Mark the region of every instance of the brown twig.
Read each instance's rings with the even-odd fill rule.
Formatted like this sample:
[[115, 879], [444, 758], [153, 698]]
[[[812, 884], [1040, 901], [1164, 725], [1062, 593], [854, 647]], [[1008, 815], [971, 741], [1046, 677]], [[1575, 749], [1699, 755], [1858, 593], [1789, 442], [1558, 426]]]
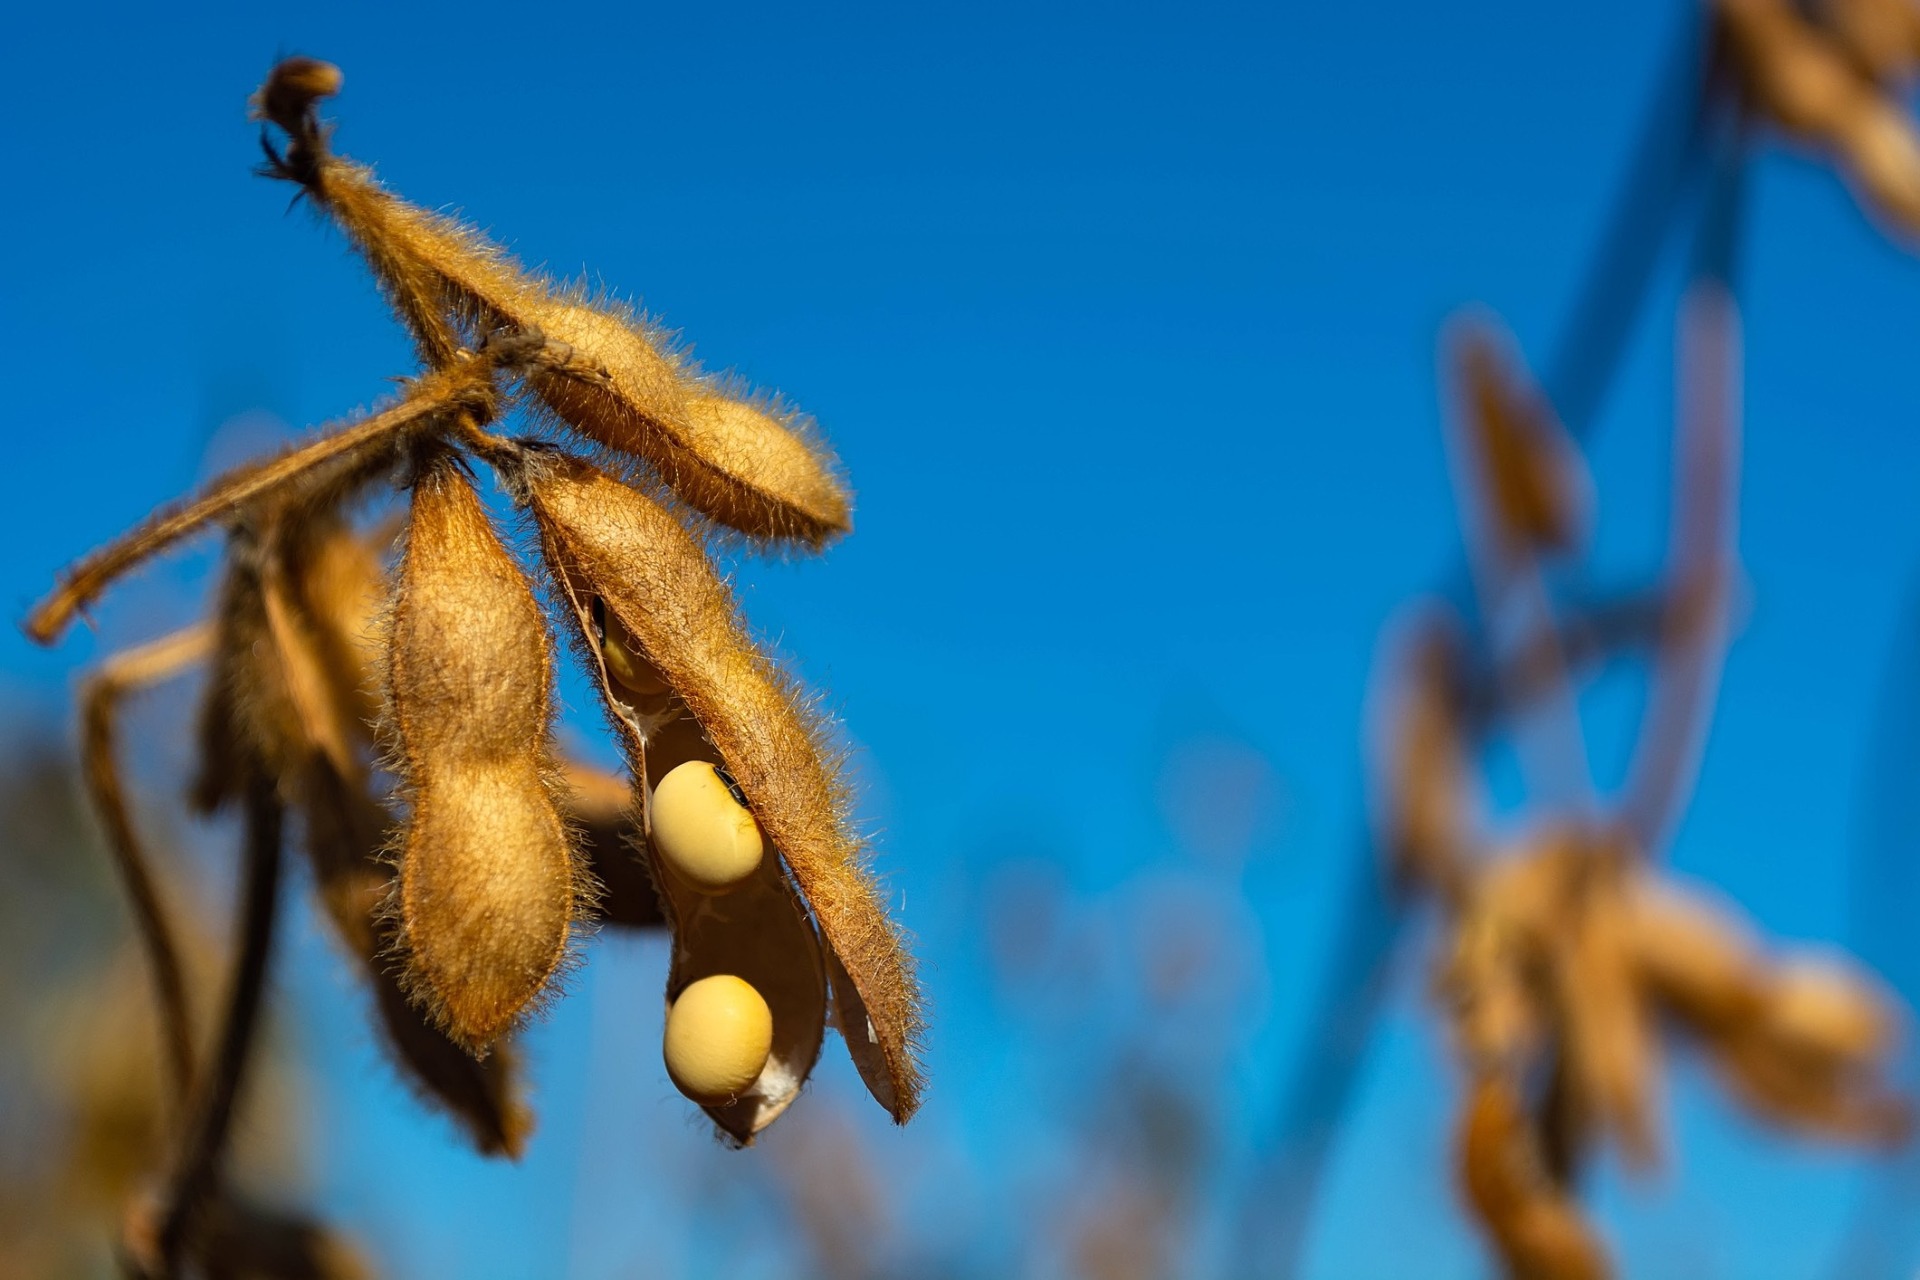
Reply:
[[491, 399], [491, 366], [479, 365], [426, 374], [412, 383], [403, 400], [350, 426], [287, 450], [264, 463], [243, 466], [218, 478], [197, 497], [163, 507], [132, 531], [76, 563], [56, 589], [31, 612], [23, 628], [30, 639], [41, 644], [53, 644], [75, 615], [121, 575], [212, 522], [268, 496], [284, 486], [308, 478], [316, 467], [381, 448], [393, 437], [456, 408]]
[[1642, 849], [1655, 850], [1664, 842], [1696, 778], [1725, 649], [1734, 564], [1739, 440], [1739, 339], [1737, 314], [1732, 297], [1713, 285], [1702, 285], [1686, 300], [1682, 317], [1681, 388], [1670, 575], [1676, 586], [1660, 631], [1664, 662], [1656, 665], [1655, 680], [1620, 805], [1621, 818]]
[[218, 1181], [235, 1108], [251, 1056], [274, 931], [282, 857], [282, 808], [270, 780], [256, 777], [247, 786], [245, 810], [246, 863], [233, 976], [213, 1058], [195, 1090], [196, 1102], [191, 1128], [185, 1132], [157, 1221], [156, 1246], [158, 1276], [172, 1280], [200, 1211]]
[[178, 1109], [185, 1106], [193, 1076], [192, 1022], [177, 939], [148, 858], [131, 822], [117, 760], [117, 721], [122, 696], [168, 679], [211, 651], [212, 629], [204, 623], [190, 626], [135, 649], [115, 655], [88, 681], [83, 694], [83, 753], [85, 782], [91, 799], [102, 820], [118, 872], [125, 887], [154, 983], [169, 1074], [170, 1104]]

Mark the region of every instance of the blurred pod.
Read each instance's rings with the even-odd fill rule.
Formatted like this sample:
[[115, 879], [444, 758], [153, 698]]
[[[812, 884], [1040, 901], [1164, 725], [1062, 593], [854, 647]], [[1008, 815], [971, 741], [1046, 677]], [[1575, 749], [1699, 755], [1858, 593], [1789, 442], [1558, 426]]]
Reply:
[[224, 1189], [211, 1197], [191, 1248], [201, 1273], [209, 1280], [370, 1280], [379, 1273], [352, 1241], [317, 1220], [252, 1203]]
[[1911, 77], [1920, 54], [1920, 11], [1908, 0], [1821, 0], [1810, 10], [1862, 73], [1884, 85], [1896, 84]]
[[1884, 997], [1873, 988], [1865, 974], [1838, 956], [1803, 953], [1788, 956], [1774, 965], [1763, 1021], [1768, 1034], [1786, 1050], [1809, 1062], [1829, 1063], [1844, 1069], [1869, 1065], [1890, 1051], [1893, 1039], [1892, 1017]]
[[1898, 6], [1867, 0], [1808, 8], [1779, 0], [1718, 0], [1717, 9], [1743, 90], [1761, 112], [1788, 133], [1829, 149], [1848, 166], [1869, 206], [1888, 216], [1910, 235], [1920, 231], [1920, 135], [1890, 82], [1909, 75], [1919, 41], [1912, 13], [1896, 13]]
[[1542, 393], [1531, 385], [1508, 337], [1488, 320], [1457, 320], [1447, 342], [1459, 398], [1463, 451], [1470, 457], [1496, 541], [1508, 553], [1558, 553], [1574, 550], [1585, 538], [1593, 502], [1591, 481], [1581, 455]]
[[[783, 859], [827, 946], [836, 1016], [864, 1081], [895, 1118], [903, 1121], [918, 1105], [919, 1075], [912, 1048], [920, 1026], [919, 995], [907, 954], [845, 822], [843, 789], [795, 692], [746, 636], [727, 592], [697, 541], [662, 507], [586, 464], [563, 456], [530, 456], [524, 481], [550, 566], [574, 605], [589, 649], [598, 655], [601, 637], [593, 627], [595, 597], [691, 717], [691, 726], [731, 776], [780, 859], [765, 859], [756, 878], [774, 875]], [[654, 780], [655, 733], [670, 733], [676, 720], [649, 723], [643, 709], [608, 692], [632, 758]], [[661, 744], [663, 762], [699, 757], [698, 750]], [[604, 659], [594, 661], [605, 679]]]
[[1644, 874], [1629, 889], [1627, 922], [1634, 973], [1648, 995], [1683, 1021], [1708, 1034], [1755, 1018], [1764, 1001], [1757, 944], [1743, 923], [1728, 911]]
[[1891, 1148], [1906, 1141], [1912, 1129], [1911, 1104], [1888, 1089], [1875, 1073], [1862, 1070], [1845, 1070], [1832, 1063], [1811, 1063], [1781, 1052], [1777, 1042], [1751, 1031], [1712, 1038], [1706, 1044], [1724, 1082], [1754, 1113], [1783, 1127], [1829, 1139]]
[[1561, 831], [1564, 876], [1561, 900], [1554, 915], [1540, 922], [1559, 957], [1553, 967], [1568, 1089], [1574, 1093], [1574, 1109], [1615, 1134], [1632, 1160], [1644, 1167], [1653, 1163], [1658, 1154], [1652, 1096], [1658, 1069], [1658, 1046], [1649, 1012], [1634, 977], [1632, 941], [1625, 890], [1632, 852], [1583, 827]]
[[1635, 894], [1630, 926], [1637, 973], [1649, 994], [1701, 1039], [1726, 1083], [1750, 1108], [1779, 1124], [1845, 1141], [1892, 1143], [1906, 1136], [1910, 1110], [1884, 1083], [1893, 1044], [1891, 1008], [1861, 974], [1828, 958], [1800, 956], [1769, 964], [1737, 917], [1669, 887], [1644, 885]]
[[410, 810], [397, 842], [399, 940], [409, 992], [457, 1042], [479, 1056], [526, 1013], [562, 967], [579, 901], [589, 896], [561, 810], [561, 787], [549, 748], [553, 659], [544, 615], [520, 566], [498, 537], [460, 462], [446, 456], [429, 463], [417, 480], [391, 625], [386, 680], [396, 765]]
[[1472, 1081], [1456, 1136], [1462, 1188], [1513, 1280], [1605, 1280], [1613, 1272], [1603, 1248], [1572, 1197], [1549, 1178], [1540, 1157], [1537, 1139], [1517, 1090], [1498, 1074], [1483, 1074]]

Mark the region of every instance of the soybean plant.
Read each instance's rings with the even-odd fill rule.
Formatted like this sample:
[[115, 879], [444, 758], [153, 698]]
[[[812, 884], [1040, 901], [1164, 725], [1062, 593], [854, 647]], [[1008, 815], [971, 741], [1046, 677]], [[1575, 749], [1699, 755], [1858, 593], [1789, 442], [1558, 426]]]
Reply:
[[[295, 58], [277, 66], [254, 100], [269, 177], [291, 183], [355, 245], [413, 339], [424, 367], [389, 406], [224, 476], [75, 564], [25, 622], [30, 637], [51, 644], [82, 609], [128, 571], [209, 526], [227, 533], [223, 579], [213, 619], [108, 663], [87, 700], [87, 769], [136, 910], [163, 1018], [178, 1130], [150, 1212], [133, 1215], [122, 1246], [131, 1271], [158, 1276], [221, 1262], [207, 1226], [272, 950], [286, 816], [296, 818], [332, 927], [371, 988], [384, 1038], [402, 1071], [488, 1154], [518, 1155], [533, 1123], [518, 1086], [513, 1034], [551, 997], [594, 919], [672, 932], [663, 1049], [670, 1077], [730, 1141], [745, 1146], [798, 1097], [832, 1018], [874, 1097], [903, 1124], [919, 1105], [920, 1002], [912, 962], [851, 826], [839, 759], [811, 702], [752, 638], [708, 553], [711, 541], [811, 552], [849, 531], [851, 499], [834, 458], [802, 414], [699, 368], [627, 305], [529, 273], [472, 229], [404, 202], [332, 148], [316, 106], [342, 87], [337, 68]], [[233, 982], [209, 1054], [195, 1045], [173, 929], [119, 787], [114, 728], [123, 697], [200, 662], [211, 668], [199, 733], [198, 807], [242, 810], [247, 857]], [[552, 740], [557, 625], [589, 672], [631, 770], [625, 783], [561, 757]], [[486, 470], [525, 515], [540, 572], [530, 576], [475, 485]], [[359, 530], [350, 516], [370, 496], [396, 487], [411, 505], [400, 525]], [[503, 435], [502, 419], [524, 407], [532, 432]]]

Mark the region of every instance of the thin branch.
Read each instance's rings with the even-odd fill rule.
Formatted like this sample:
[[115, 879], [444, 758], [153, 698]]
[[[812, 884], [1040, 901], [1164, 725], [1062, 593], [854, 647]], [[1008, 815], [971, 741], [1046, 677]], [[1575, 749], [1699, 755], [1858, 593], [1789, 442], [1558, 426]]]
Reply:
[[1725, 651], [1734, 562], [1739, 436], [1739, 339], [1737, 314], [1732, 298], [1716, 284], [1699, 285], [1682, 307], [1682, 380], [1671, 575], [1677, 589], [1662, 633], [1662, 660], [1656, 664], [1653, 690], [1634, 751], [1620, 807], [1622, 818], [1644, 851], [1663, 845], [1696, 778]]
[[205, 526], [312, 473], [314, 469], [339, 460], [362, 457], [386, 447], [392, 437], [433, 422], [453, 409], [488, 409], [493, 396], [490, 364], [476, 363], [425, 375], [411, 383], [404, 399], [389, 408], [261, 463], [248, 465], [221, 476], [196, 497], [162, 507], [135, 529], [72, 566], [61, 583], [30, 614], [23, 628], [30, 639], [41, 644], [53, 644], [75, 615], [117, 578]]
[[213, 629], [203, 622], [110, 658], [88, 682], [83, 693], [83, 755], [85, 784], [102, 822], [133, 912], [156, 992], [169, 1079], [170, 1105], [184, 1109], [193, 1077], [192, 1022], [177, 939], [148, 858], [131, 821], [117, 761], [117, 720], [123, 696], [166, 680], [211, 653]]
[[214, 1056], [195, 1089], [197, 1103], [191, 1128], [185, 1133], [159, 1215], [156, 1242], [160, 1277], [174, 1277], [202, 1207], [218, 1184], [234, 1111], [252, 1054], [274, 931], [282, 857], [282, 810], [271, 780], [255, 777], [247, 786], [245, 819], [246, 857], [234, 974]]
[[1499, 659], [1499, 671], [1482, 668], [1464, 674], [1460, 708], [1466, 732], [1483, 735], [1494, 722], [1532, 704], [1559, 679], [1573, 678], [1616, 654], [1638, 647], [1652, 647], [1661, 640], [1663, 624], [1683, 606], [1665, 591], [1645, 590], [1566, 609], [1556, 628], [1519, 639]]
[[[1406, 917], [1405, 905], [1391, 892], [1363, 820], [1356, 864], [1335, 931], [1332, 958], [1312, 998], [1307, 1049], [1282, 1086], [1278, 1114], [1262, 1155], [1270, 1167], [1243, 1208], [1238, 1257], [1241, 1271], [1262, 1276], [1292, 1276], [1298, 1272], [1315, 1195], [1339, 1120], [1351, 1100], [1359, 1060], [1386, 989], [1390, 963]], [[1700, 20], [1689, 16], [1687, 30], [1663, 72], [1660, 94], [1646, 118], [1628, 175], [1542, 384], [1570, 434], [1577, 440], [1589, 435], [1684, 190], [1702, 149], [1703, 46]]]
[[1545, 366], [1543, 385], [1567, 429], [1577, 439], [1589, 434], [1623, 355], [1626, 339], [1649, 284], [1676, 207], [1698, 165], [1703, 150], [1705, 102], [1713, 78], [1700, 18], [1688, 17], [1686, 34], [1669, 56], [1657, 100], [1646, 116], [1630, 167], [1551, 360]]
[[1517, 358], [1480, 326], [1471, 326], [1444, 344], [1454, 371], [1455, 409], [1448, 434], [1456, 503], [1469, 576], [1477, 599], [1481, 648], [1495, 655], [1490, 672], [1504, 679], [1510, 668], [1499, 656], [1519, 637], [1531, 646], [1529, 672], [1537, 676], [1532, 699], [1501, 698], [1510, 707], [1526, 706], [1533, 713], [1512, 723], [1512, 734], [1530, 790], [1566, 806], [1588, 806], [1592, 797], [1591, 773], [1576, 697], [1545, 578], [1544, 556], [1572, 543], [1581, 520], [1583, 468], [1546, 402], [1529, 384]]

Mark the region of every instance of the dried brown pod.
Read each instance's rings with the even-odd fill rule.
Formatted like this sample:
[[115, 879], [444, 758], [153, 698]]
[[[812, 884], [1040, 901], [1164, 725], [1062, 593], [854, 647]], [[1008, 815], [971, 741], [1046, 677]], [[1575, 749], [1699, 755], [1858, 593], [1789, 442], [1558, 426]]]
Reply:
[[664, 350], [663, 340], [639, 317], [611, 302], [561, 296], [550, 300], [542, 295], [522, 303], [518, 319], [499, 319], [538, 330], [599, 360], [611, 373], [609, 384], [594, 387], [540, 375], [529, 380], [540, 401], [559, 422], [600, 445], [646, 462], [683, 503], [719, 524], [753, 537], [817, 548], [851, 528], [851, 503], [836, 466], [804, 419], [779, 407], [725, 394], [721, 384], [703, 383]]
[[519, 564], [501, 542], [460, 463], [445, 455], [428, 463], [416, 482], [391, 627], [386, 682], [394, 740], [393, 764], [406, 789], [409, 813], [396, 842], [399, 872], [395, 906], [408, 989], [455, 1041], [480, 1054], [525, 1015], [563, 965], [585, 884], [562, 813], [561, 792], [549, 751], [553, 659], [542, 611]]
[[1920, 14], [1910, 0], [1823, 0], [1812, 8], [1815, 16], [1862, 73], [1882, 84], [1896, 83], [1911, 76], [1920, 57]]
[[337, 936], [368, 982], [382, 1038], [403, 1078], [422, 1098], [442, 1108], [463, 1127], [480, 1152], [518, 1157], [533, 1126], [517, 1082], [516, 1055], [504, 1044], [478, 1062], [409, 1001], [386, 952], [381, 913], [392, 883], [392, 868], [383, 856], [391, 817], [370, 791], [371, 724], [379, 709], [377, 616], [387, 603], [381, 556], [372, 541], [323, 519], [292, 533], [266, 591], [269, 626], [280, 668], [307, 733], [309, 752], [299, 776], [299, 804], [318, 889]]
[[1909, 234], [1920, 232], [1920, 134], [1897, 98], [1879, 80], [1910, 68], [1915, 40], [1909, 25], [1904, 44], [1883, 27], [1889, 15], [1857, 5], [1843, 23], [1823, 28], [1786, 0], [1717, 0], [1718, 12], [1741, 84], [1753, 105], [1788, 133], [1826, 148], [1847, 164], [1869, 205], [1890, 217]]
[[1530, 1117], [1516, 1089], [1503, 1077], [1487, 1073], [1472, 1080], [1456, 1137], [1462, 1188], [1514, 1280], [1603, 1280], [1613, 1272], [1602, 1246], [1570, 1195], [1550, 1178], [1543, 1163]]
[[1841, 956], [1805, 952], [1786, 956], [1772, 966], [1763, 1023], [1766, 1033], [1787, 1051], [1804, 1060], [1848, 1070], [1869, 1065], [1889, 1051], [1893, 1038], [1892, 1020], [1886, 998], [1873, 987], [1865, 974]]
[[1626, 850], [1613, 848], [1596, 832], [1574, 829], [1562, 835], [1569, 843], [1562, 901], [1553, 917], [1541, 922], [1556, 953], [1553, 967], [1566, 1086], [1576, 1100], [1576, 1109], [1619, 1137], [1628, 1156], [1643, 1167], [1652, 1164], [1657, 1154], [1652, 1093], [1659, 1063], [1653, 1025], [1634, 975], [1632, 941], [1625, 890], [1630, 873]]
[[[920, 1081], [913, 1048], [920, 1025], [919, 997], [908, 956], [846, 825], [842, 794], [812, 720], [791, 687], [745, 634], [727, 591], [698, 542], [662, 507], [585, 463], [562, 456], [530, 455], [523, 482], [549, 564], [581, 620], [586, 646], [597, 655], [599, 638], [590, 631], [595, 597], [660, 675], [738, 786], [788, 870], [825, 943], [837, 1019], [867, 1086], [899, 1121], [916, 1108]], [[616, 712], [616, 721], [651, 773], [649, 726]]]
[[[811, 919], [776, 858], [763, 859], [753, 875], [721, 896], [700, 892], [666, 871], [650, 841], [641, 841], [649, 878], [674, 942], [665, 993], [669, 1008], [692, 982], [727, 974], [748, 982], [767, 1004], [772, 1018], [772, 1046], [758, 1079], [736, 1097], [723, 1102], [697, 1101], [729, 1139], [745, 1145], [794, 1102], [817, 1059], [824, 1033], [829, 995], [821, 942]], [[653, 788], [671, 771], [687, 761], [714, 760], [720, 755], [676, 696], [666, 689], [644, 695], [611, 678], [606, 629], [621, 627], [598, 597], [560, 568], [560, 586], [579, 624], [577, 634], [590, 671], [596, 674], [611, 718], [626, 750], [636, 780], [634, 810], [644, 814]], [[625, 667], [644, 657], [628, 653]]]
[[1753, 1020], [1764, 1005], [1765, 994], [1757, 944], [1746, 925], [1727, 910], [1664, 880], [1643, 874], [1630, 888], [1627, 922], [1636, 977], [1651, 998], [1691, 1024], [1710, 1034]]
[[264, 114], [288, 132], [290, 149], [270, 166], [277, 175], [299, 183], [362, 253], [430, 363], [442, 364], [458, 346], [457, 327], [476, 337], [502, 328], [543, 334], [602, 365], [610, 376], [598, 386], [534, 371], [527, 384], [556, 421], [599, 445], [645, 463], [683, 503], [720, 525], [756, 539], [815, 548], [850, 528], [850, 501], [836, 463], [801, 416], [735, 392], [726, 382], [703, 375], [657, 327], [619, 303], [570, 291], [525, 270], [472, 228], [402, 201], [380, 186], [368, 169], [333, 154], [313, 113], [312, 72], [302, 64], [292, 71], [297, 83], [284, 83], [278, 69], [257, 97]]
[[1520, 362], [1509, 353], [1510, 342], [1485, 322], [1460, 322], [1450, 340], [1467, 449], [1482, 486], [1495, 540], [1508, 551], [1562, 552], [1571, 549], [1583, 538], [1591, 502], [1591, 486], [1583, 461], [1543, 395], [1526, 381]]

